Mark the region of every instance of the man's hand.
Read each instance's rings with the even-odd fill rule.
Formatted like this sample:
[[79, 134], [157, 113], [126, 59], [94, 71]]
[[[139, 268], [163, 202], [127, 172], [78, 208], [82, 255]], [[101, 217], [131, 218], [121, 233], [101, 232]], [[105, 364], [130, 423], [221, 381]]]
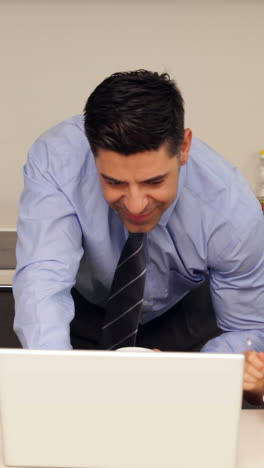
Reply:
[[250, 350], [245, 352], [245, 364], [244, 373], [243, 390], [247, 392], [260, 393], [264, 393], [264, 352], [258, 352]]

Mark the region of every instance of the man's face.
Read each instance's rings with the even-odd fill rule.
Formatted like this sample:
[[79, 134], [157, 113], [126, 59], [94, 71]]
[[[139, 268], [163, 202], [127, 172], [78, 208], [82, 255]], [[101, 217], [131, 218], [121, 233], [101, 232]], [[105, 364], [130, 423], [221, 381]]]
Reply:
[[157, 150], [152, 150], [134, 154], [129, 156], [125, 156], [109, 150], [99, 148], [96, 160], [96, 166], [101, 180], [104, 197], [108, 203], [119, 215], [127, 230], [133, 233], [138, 232], [149, 232], [157, 225], [163, 212], [170, 206], [175, 199], [177, 194], [178, 182], [180, 166], [186, 163], [188, 159], [188, 154], [191, 142], [191, 132], [188, 128], [185, 132], [184, 142], [179, 157], [170, 157], [168, 152], [167, 145], [163, 145]]

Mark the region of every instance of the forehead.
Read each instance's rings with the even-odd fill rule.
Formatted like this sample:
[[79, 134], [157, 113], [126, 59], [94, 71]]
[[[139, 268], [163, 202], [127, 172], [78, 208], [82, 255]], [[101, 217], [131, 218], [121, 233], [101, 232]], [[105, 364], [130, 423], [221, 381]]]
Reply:
[[166, 147], [162, 147], [157, 150], [152, 150], [134, 154], [128, 156], [105, 149], [99, 149], [95, 160], [98, 171], [110, 177], [122, 180], [133, 178], [141, 180], [157, 177], [161, 174], [173, 171], [175, 169], [179, 166], [177, 157], [170, 157]]

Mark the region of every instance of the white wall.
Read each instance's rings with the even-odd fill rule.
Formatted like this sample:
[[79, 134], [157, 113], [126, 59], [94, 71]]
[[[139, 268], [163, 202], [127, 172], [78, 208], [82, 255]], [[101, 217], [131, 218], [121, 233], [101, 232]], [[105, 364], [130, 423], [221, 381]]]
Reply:
[[166, 69], [177, 82], [182, 90], [186, 103], [186, 126], [190, 126], [196, 135], [205, 140], [239, 167], [248, 179], [251, 185], [255, 186], [257, 152], [264, 147], [263, 121], [264, 109], [264, 0], [125, 0], [0, 0], [0, 103], [0, 229], [14, 229], [16, 224], [18, 198], [23, 186], [22, 169], [28, 148], [41, 132], [56, 123], [76, 113], [80, 113], [89, 94], [100, 81], [112, 72], [129, 69], [144, 68], [160, 71]]

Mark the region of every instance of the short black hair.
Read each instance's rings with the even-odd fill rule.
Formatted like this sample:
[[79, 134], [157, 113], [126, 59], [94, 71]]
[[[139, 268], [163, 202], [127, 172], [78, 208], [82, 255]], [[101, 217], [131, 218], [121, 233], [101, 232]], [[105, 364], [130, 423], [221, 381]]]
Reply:
[[85, 132], [95, 157], [99, 148], [111, 150], [127, 156], [149, 150], [157, 150], [162, 144], [167, 143], [170, 156], [178, 155], [184, 138], [184, 102], [181, 94], [176, 84], [170, 77], [168, 73], [159, 73], [142, 69], [134, 71], [114, 73], [99, 84], [89, 97], [84, 108], [84, 122]]

